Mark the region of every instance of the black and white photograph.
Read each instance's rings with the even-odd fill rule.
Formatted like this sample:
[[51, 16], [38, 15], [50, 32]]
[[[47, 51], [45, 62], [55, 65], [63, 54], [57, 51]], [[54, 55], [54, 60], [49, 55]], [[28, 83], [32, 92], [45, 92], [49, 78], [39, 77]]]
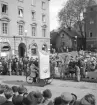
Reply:
[[0, 0], [0, 105], [97, 105], [97, 0]]

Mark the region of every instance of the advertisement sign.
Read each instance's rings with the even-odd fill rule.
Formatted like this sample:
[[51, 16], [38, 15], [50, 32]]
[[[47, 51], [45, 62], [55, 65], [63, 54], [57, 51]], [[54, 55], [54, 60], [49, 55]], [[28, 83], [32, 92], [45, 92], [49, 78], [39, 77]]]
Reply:
[[50, 67], [49, 60], [49, 54], [47, 53], [39, 52], [39, 64], [40, 68], [39, 71], [40, 79], [43, 79], [51, 77], [50, 76], [50, 69], [49, 65]]

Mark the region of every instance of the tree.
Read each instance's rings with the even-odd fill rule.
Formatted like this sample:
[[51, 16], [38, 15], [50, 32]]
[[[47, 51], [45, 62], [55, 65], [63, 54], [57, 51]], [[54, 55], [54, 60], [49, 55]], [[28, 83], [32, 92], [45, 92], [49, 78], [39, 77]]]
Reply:
[[83, 26], [83, 22], [81, 16], [85, 9], [88, 4], [89, 0], [68, 0], [66, 4], [65, 6], [64, 4], [64, 6], [60, 11], [58, 14], [59, 21], [60, 27], [64, 27], [69, 28], [70, 26], [70, 28], [75, 24], [77, 24], [79, 28], [80, 32], [80, 33], [82, 36], [83, 38], [84, 36], [82, 30]]

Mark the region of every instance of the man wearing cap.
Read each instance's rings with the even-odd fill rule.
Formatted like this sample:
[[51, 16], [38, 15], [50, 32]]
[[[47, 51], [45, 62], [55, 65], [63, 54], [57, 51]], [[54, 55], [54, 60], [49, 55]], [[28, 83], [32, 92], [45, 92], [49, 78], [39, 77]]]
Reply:
[[63, 105], [74, 105], [75, 101], [76, 103], [77, 97], [75, 94], [67, 92], [65, 92], [61, 94], [62, 104]]
[[23, 86], [19, 86], [18, 89], [19, 96], [18, 94], [13, 100], [14, 105], [22, 105], [23, 98], [24, 90], [25, 92], [25, 87]]

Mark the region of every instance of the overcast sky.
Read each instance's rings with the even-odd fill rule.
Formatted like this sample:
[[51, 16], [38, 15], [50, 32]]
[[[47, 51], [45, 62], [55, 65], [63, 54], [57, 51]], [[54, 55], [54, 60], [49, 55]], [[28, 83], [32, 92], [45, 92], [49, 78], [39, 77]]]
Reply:
[[66, 2], [68, 0], [50, 0], [50, 31], [57, 28], [59, 26], [58, 23], [58, 15], [57, 17], [58, 13], [63, 6]]

